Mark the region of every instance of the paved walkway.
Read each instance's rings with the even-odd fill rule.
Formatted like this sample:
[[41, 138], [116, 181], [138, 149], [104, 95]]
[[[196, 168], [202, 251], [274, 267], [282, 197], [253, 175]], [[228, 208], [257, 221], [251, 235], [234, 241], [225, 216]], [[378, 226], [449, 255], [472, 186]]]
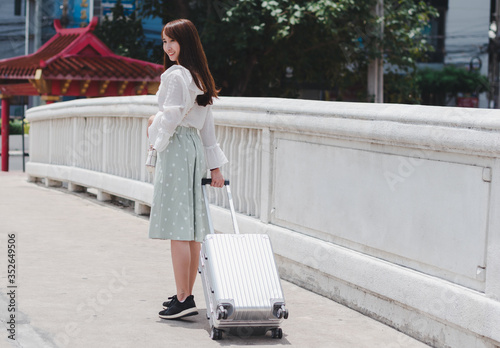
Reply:
[[9, 304], [6, 261], [8, 233], [16, 233], [16, 274], [18, 287], [15, 294], [16, 310], [16, 341], [9, 340], [7, 330], [1, 329], [0, 346], [33, 348], [54, 347], [88, 348], [113, 347], [212, 347], [254, 345], [265, 347], [280, 345], [299, 347], [385, 347], [428, 347], [391, 328], [325, 298], [286, 282], [282, 284], [291, 316], [282, 325], [284, 336], [280, 341], [269, 336], [244, 338], [227, 335], [222, 341], [212, 341], [209, 337], [209, 330], [202, 288], [199, 279], [195, 286], [195, 296], [200, 312], [198, 316], [176, 321], [160, 320], [157, 315], [162, 303], [174, 290], [168, 242], [147, 239], [148, 218], [136, 216], [116, 206], [100, 203], [88, 195], [69, 193], [63, 189], [54, 189], [27, 182], [25, 175], [19, 172], [0, 173], [0, 325], [8, 327]]

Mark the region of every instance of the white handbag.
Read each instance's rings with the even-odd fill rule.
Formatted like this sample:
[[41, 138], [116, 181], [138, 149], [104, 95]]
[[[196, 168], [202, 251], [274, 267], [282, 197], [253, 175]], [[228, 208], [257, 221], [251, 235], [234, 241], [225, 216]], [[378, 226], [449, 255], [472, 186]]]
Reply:
[[149, 150], [148, 148], [146, 163], [145, 162], [146, 168], [150, 173], [154, 172], [156, 164], [157, 158], [157, 152], [151, 144], [149, 148]]
[[[151, 144], [148, 150], [146, 162], [146, 168], [150, 173], [154, 172], [154, 171], [156, 164], [157, 156], [157, 152], [154, 148]], [[194, 103], [193, 105], [183, 117], [185, 118], [191, 111], [194, 107]]]

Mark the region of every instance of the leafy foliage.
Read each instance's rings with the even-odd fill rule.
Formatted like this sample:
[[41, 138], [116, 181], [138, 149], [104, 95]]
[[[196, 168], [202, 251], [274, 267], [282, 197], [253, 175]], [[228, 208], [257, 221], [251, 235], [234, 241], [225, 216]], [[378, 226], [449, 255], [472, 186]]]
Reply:
[[141, 19], [137, 17], [135, 11], [128, 17], [124, 15], [124, 8], [120, 0], [118, 0], [116, 4], [112, 9], [112, 14], [111, 18], [107, 16], [104, 19], [96, 28], [94, 34], [116, 54], [124, 56], [148, 61], [152, 59], [149, 54], [153, 46], [152, 43], [146, 42]]
[[414, 70], [413, 72], [403, 73], [388, 72], [384, 74], [384, 102], [388, 103], [411, 104], [421, 104], [421, 92], [416, 78], [417, 74]]
[[[379, 57], [397, 70], [412, 71], [418, 59], [423, 57], [430, 47], [421, 33], [429, 20], [438, 13], [423, 1], [403, 0], [384, 0], [383, 35], [381, 29], [382, 19], [373, 12], [378, 0], [271, 0], [267, 1], [249, 0], [221, 0], [211, 1], [195, 0], [188, 2], [177, 0], [142, 0], [142, 15], [159, 16], [166, 21], [176, 18], [183, 17], [191, 19], [198, 27], [212, 71], [218, 84], [223, 87], [223, 94], [254, 96], [296, 96], [299, 89], [308, 84], [316, 88], [337, 90], [337, 99], [351, 99], [353, 88], [366, 85], [367, 68], [370, 61]], [[360, 100], [367, 96], [355, 95]]]
[[481, 75], [474, 71], [470, 71], [465, 69], [452, 66], [446, 66], [441, 70], [435, 70], [427, 68], [418, 71], [416, 81], [421, 94], [423, 104], [434, 105], [447, 105], [447, 97], [456, 98], [459, 93], [478, 95], [480, 93], [489, 91], [489, 82], [486, 76]]
[[[22, 134], [23, 129], [22, 120], [16, 119], [12, 120], [9, 120], [9, 135], [18, 135]], [[25, 121], [24, 128], [25, 135], [29, 133], [29, 123]], [[1, 128], [0, 130], [0, 136], [1, 134]]]

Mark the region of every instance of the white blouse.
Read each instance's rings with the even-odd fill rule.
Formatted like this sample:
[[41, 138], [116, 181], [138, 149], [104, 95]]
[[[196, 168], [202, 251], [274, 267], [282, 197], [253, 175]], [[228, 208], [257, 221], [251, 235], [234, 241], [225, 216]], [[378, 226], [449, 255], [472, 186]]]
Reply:
[[196, 102], [196, 97], [204, 93], [196, 85], [189, 70], [179, 65], [173, 65], [161, 75], [161, 82], [157, 93], [159, 110], [155, 117], [153, 122], [148, 129], [149, 141], [158, 152], [164, 151], [168, 146], [170, 138], [174, 133], [177, 126], [193, 127], [199, 130], [201, 138], [205, 151], [207, 165], [209, 169], [219, 168], [228, 161], [216, 141], [214, 123], [211, 105], [204, 106], [199, 106]]

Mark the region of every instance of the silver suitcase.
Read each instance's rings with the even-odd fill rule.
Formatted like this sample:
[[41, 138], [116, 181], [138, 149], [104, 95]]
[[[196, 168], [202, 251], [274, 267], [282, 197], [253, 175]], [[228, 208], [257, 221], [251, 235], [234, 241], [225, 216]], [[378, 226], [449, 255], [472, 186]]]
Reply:
[[202, 185], [211, 233], [206, 236], [201, 248], [199, 266], [205, 297], [207, 309], [207, 317], [210, 321], [210, 333], [212, 340], [222, 339], [222, 332], [243, 336], [262, 335], [271, 330], [272, 338], [282, 338], [282, 330], [279, 326], [282, 321], [288, 317], [288, 311], [285, 306], [285, 301], [276, 264], [269, 237], [264, 234], [239, 234], [229, 182], [225, 182], [235, 234], [214, 234], [205, 185], [210, 183], [210, 179], [203, 179]]

